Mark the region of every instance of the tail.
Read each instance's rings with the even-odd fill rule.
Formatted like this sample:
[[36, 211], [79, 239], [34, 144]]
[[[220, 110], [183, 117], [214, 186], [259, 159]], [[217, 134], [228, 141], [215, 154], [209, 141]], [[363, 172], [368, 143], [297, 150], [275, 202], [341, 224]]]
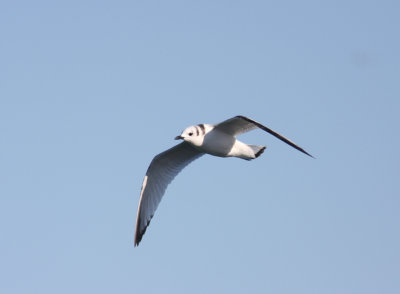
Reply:
[[253, 150], [254, 154], [255, 157], [253, 158], [257, 158], [263, 153], [266, 148], [266, 146], [249, 145], [248, 146]]

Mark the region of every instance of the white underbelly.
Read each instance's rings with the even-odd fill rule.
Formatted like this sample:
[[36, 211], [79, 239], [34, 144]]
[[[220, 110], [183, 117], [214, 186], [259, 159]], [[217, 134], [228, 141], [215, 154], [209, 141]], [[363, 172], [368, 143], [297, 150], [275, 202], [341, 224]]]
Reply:
[[201, 148], [201, 150], [207, 153], [217, 156], [223, 157], [230, 156], [229, 154], [233, 148], [237, 140], [233, 137], [224, 133], [215, 130], [206, 134], [203, 141]]
[[215, 156], [224, 157], [238, 157], [246, 159], [250, 159], [254, 158], [254, 151], [246, 144], [238, 140], [234, 137], [221, 132], [215, 131], [210, 131], [204, 138], [202, 146], [200, 148], [202, 151]]

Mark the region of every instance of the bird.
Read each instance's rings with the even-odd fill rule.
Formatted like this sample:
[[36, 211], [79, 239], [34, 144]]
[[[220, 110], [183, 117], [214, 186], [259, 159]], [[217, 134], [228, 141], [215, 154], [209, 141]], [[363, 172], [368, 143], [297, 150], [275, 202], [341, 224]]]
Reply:
[[201, 124], [190, 126], [183, 130], [181, 134], [174, 139], [184, 141], [155, 156], [151, 162], [148, 168], [142, 184], [137, 212], [134, 245], [138, 246], [168, 186], [180, 171], [193, 161], [206, 154], [221, 157], [235, 157], [247, 160], [252, 160], [259, 157], [265, 150], [267, 146], [249, 145], [236, 139], [237, 136], [255, 129], [260, 129], [265, 131], [282, 141], [303, 153], [313, 158], [313, 156], [291, 141], [276, 132], [256, 121], [245, 116], [239, 115], [216, 124]]

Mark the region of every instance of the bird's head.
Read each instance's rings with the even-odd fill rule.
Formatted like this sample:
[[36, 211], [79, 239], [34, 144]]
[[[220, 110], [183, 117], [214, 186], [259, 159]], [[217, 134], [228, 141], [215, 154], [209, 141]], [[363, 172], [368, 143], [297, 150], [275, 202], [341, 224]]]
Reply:
[[174, 139], [177, 140], [181, 139], [192, 144], [197, 146], [201, 146], [203, 139], [204, 136], [202, 132], [201, 131], [199, 126], [191, 126], [187, 128], [178, 136]]

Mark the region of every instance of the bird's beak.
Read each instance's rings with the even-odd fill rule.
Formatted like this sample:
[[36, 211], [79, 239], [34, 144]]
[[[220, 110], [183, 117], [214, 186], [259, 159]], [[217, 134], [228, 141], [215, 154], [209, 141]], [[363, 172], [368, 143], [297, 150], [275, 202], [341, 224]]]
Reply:
[[178, 140], [183, 139], [183, 137], [181, 136], [177, 136], [173, 139]]

